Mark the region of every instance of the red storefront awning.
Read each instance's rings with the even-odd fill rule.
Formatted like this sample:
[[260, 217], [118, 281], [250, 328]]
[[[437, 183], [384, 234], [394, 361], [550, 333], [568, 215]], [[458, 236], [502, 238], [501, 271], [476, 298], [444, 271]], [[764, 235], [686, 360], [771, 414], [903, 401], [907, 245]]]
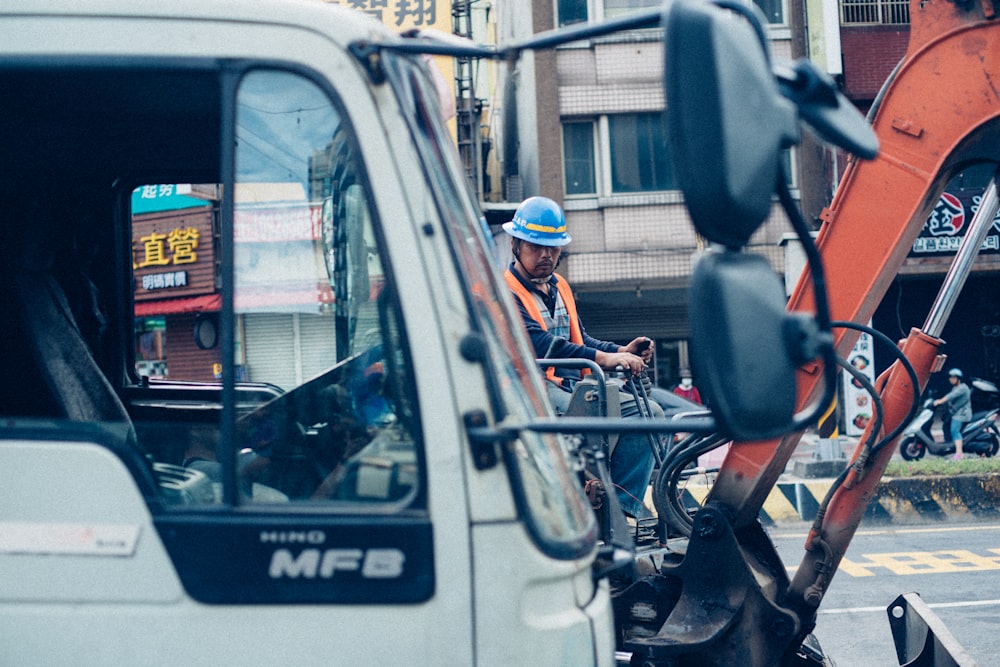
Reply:
[[135, 304], [135, 317], [142, 317], [188, 313], [192, 313], [221, 310], [221, 294], [209, 294], [199, 296], [140, 302]]

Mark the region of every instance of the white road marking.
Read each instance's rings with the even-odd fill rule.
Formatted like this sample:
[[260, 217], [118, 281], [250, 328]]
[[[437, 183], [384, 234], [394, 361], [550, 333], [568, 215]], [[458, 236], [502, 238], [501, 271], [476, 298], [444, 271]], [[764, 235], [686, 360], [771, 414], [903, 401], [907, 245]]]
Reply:
[[[950, 608], [973, 607], [993, 606], [1000, 605], [1000, 599], [993, 600], [965, 601], [934, 603], [927, 603], [927, 606], [933, 609]], [[886, 607], [882, 606], [876, 606], [872, 607], [862, 607], [827, 609], [820, 609], [817, 613], [821, 615], [826, 614], [867, 613], [873, 612], [886, 613]]]

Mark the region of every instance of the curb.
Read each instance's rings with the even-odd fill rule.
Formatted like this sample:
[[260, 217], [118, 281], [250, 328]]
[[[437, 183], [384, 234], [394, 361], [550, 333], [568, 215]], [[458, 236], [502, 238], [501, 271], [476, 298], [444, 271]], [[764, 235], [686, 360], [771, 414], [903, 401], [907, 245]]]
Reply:
[[909, 520], [938, 521], [951, 519], [996, 518], [1000, 513], [1000, 474], [993, 473], [984, 475], [933, 476], [909, 478], [883, 478], [865, 516], [867, 520], [886, 522]]
[[[882, 479], [865, 513], [864, 521], [878, 523], [906, 523], [983, 518], [997, 518], [1000, 514], [1000, 472], [980, 475], [931, 476]], [[761, 522], [766, 526], [790, 522], [813, 521], [821, 503], [832, 486], [834, 479], [818, 479], [806, 481], [779, 481], [764, 502], [760, 514]], [[702, 504], [708, 494], [709, 486], [689, 483], [683, 492], [682, 501], [689, 507]]]

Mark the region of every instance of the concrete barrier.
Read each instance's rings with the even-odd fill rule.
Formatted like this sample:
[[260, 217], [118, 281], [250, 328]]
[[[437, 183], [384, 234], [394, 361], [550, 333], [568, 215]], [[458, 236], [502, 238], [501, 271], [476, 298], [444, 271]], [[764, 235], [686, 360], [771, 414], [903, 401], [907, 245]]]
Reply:
[[866, 520], [888, 522], [938, 521], [950, 519], [993, 518], [1000, 516], [1000, 473], [980, 475], [928, 476], [901, 478], [883, 478], [866, 514]]
[[[882, 478], [863, 520], [867, 523], [906, 523], [933, 522], [953, 519], [1000, 518], [1000, 472], [980, 475], [924, 476], [900, 478]], [[833, 479], [779, 481], [765, 501], [760, 514], [761, 521], [766, 525], [813, 520], [820, 505], [832, 486]], [[682, 500], [687, 506], [700, 505], [707, 497], [710, 486], [703, 482], [691, 481], [684, 490]]]

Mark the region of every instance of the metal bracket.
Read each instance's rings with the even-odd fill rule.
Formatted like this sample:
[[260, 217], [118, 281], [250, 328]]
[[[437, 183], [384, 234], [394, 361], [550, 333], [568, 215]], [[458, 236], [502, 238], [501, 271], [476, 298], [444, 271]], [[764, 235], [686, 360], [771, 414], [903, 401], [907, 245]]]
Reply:
[[374, 84], [379, 85], [383, 83], [386, 79], [385, 69], [382, 66], [381, 49], [381, 45], [363, 40], [359, 40], [349, 44], [348, 47], [350, 51], [366, 70], [369, 78]]
[[495, 467], [498, 462], [498, 454], [497, 445], [510, 440], [511, 436], [509, 432], [489, 427], [486, 413], [481, 410], [473, 410], [463, 414], [463, 420], [470, 443], [474, 465], [479, 470], [486, 470]]
[[902, 667], [974, 667], [978, 664], [963, 648], [940, 619], [920, 597], [918, 593], [907, 593], [899, 596], [886, 608], [899, 663]]

